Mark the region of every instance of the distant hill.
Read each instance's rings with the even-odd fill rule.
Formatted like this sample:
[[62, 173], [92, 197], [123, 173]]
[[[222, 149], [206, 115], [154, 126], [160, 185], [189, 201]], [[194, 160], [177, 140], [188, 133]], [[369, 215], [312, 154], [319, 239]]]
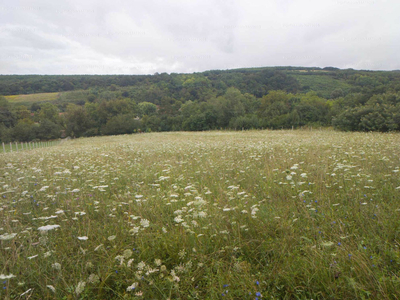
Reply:
[[[142, 88], [161, 89], [173, 98], [182, 98], [182, 90], [187, 90], [193, 88], [207, 88], [218, 94], [223, 94], [228, 87], [235, 87], [244, 93], [250, 93], [260, 98], [271, 90], [281, 89], [290, 92], [303, 92], [314, 91], [322, 97], [329, 98], [332, 91], [340, 88], [345, 94], [351, 92], [359, 92], [361, 88], [367, 85], [371, 88], [379, 87], [385, 91], [400, 84], [400, 76], [399, 71], [359, 71], [351, 69], [342, 70], [334, 67], [318, 68], [292, 67], [265, 67], [261, 68], [249, 68], [226, 70], [212, 70], [198, 73], [188, 74], [166, 73], [150, 75], [0, 75], [0, 95], [11, 95], [45, 93], [56, 93], [60, 92], [104, 88], [120, 89], [140, 95]], [[198, 93], [191, 91], [191, 100], [198, 100]], [[47, 98], [43, 101], [52, 101]]]

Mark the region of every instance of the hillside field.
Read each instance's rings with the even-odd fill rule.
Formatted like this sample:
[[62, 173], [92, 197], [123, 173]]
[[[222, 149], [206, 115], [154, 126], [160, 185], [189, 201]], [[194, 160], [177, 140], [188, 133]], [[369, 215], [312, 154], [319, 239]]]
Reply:
[[52, 147], [0, 154], [0, 259], [1, 299], [394, 299], [400, 298], [400, 135], [392, 133], [352, 133], [329, 131], [237, 131], [154, 133], [73, 139]]
[[45, 93], [27, 94], [13, 95], [5, 96], [5, 97], [10, 103], [15, 104], [31, 104], [37, 102], [48, 102], [56, 100], [59, 97], [60, 93], [55, 92], [53, 93]]

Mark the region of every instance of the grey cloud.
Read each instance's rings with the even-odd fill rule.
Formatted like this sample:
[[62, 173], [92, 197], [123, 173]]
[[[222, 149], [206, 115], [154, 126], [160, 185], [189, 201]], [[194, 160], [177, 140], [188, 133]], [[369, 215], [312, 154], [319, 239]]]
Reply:
[[242, 0], [196, 0], [192, 1], [174, 0], [123, 1], [69, 0], [60, 3], [47, 0], [21, 0], [13, 2], [0, 2], [0, 74], [27, 73], [50, 74], [116, 74], [147, 74], [157, 72], [190, 72], [206, 70], [285, 65], [306, 66], [334, 66], [342, 68], [352, 67], [359, 69], [400, 69], [400, 62], [398, 56], [399, 47], [400, 21], [397, 16], [400, 5], [396, 0], [330, 0], [326, 1], [308, 0], [257, 0], [249, 2]]

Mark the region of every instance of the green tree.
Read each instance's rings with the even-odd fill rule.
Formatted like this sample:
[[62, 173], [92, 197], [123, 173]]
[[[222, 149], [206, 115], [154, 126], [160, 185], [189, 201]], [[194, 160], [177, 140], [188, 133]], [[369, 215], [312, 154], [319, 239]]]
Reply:
[[136, 120], [134, 115], [132, 114], [121, 114], [111, 118], [111, 119], [107, 121], [106, 125], [103, 126], [101, 132], [106, 135], [107, 135], [130, 134], [135, 132], [139, 129], [140, 125], [140, 124], [139, 120]]
[[53, 122], [47, 119], [44, 119], [35, 129], [35, 134], [37, 139], [44, 140], [59, 139], [61, 136], [61, 132], [62, 128], [60, 125]]
[[36, 135], [35, 136], [36, 130], [36, 125], [32, 124], [31, 122], [27, 122], [23, 120], [19, 120], [16, 126], [12, 128], [12, 134], [13, 140], [21, 142], [27, 142], [35, 139]]
[[25, 119], [29, 119], [31, 117], [31, 113], [26, 106], [22, 105], [18, 105], [20, 106], [15, 107], [14, 112], [14, 114], [17, 120]]
[[59, 115], [59, 109], [54, 105], [50, 103], [47, 102], [42, 104], [40, 109], [37, 115], [37, 120], [40, 122], [46, 119], [56, 124], [61, 124], [61, 119]]
[[157, 110], [157, 106], [155, 104], [148, 102], [142, 102], [138, 104], [139, 116], [141, 117], [145, 115], [150, 116], [155, 114]]
[[0, 96], [0, 124], [2, 124], [6, 127], [11, 127], [15, 124], [16, 120], [16, 119], [13, 113], [11, 112], [10, 105], [4, 96]]
[[84, 136], [85, 132], [94, 126], [93, 122], [90, 118], [84, 107], [79, 106], [74, 104], [69, 104], [65, 115], [66, 121], [66, 135], [74, 137], [79, 137]]

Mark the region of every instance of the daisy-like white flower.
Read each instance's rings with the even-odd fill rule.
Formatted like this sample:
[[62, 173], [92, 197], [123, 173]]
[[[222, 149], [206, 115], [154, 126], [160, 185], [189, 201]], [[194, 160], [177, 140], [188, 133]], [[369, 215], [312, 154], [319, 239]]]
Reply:
[[114, 240], [116, 237], [116, 235], [111, 235], [113, 236], [109, 236], [107, 239], [110, 241]]

